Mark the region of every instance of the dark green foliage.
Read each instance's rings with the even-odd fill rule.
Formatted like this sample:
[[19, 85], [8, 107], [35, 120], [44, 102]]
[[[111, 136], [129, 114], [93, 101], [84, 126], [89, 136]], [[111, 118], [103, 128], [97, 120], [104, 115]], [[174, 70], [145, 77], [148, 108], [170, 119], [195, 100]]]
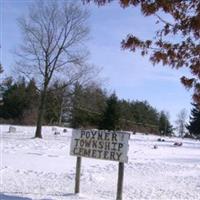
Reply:
[[193, 109], [191, 111], [190, 121], [188, 127], [187, 125], [188, 132], [189, 130], [190, 134], [196, 135], [200, 135], [200, 110], [198, 105], [196, 104], [191, 104], [193, 105]]
[[120, 102], [119, 100], [120, 110], [120, 129], [127, 130], [131, 130], [140, 132], [157, 133], [158, 133], [158, 112], [156, 109], [149, 105], [150, 104], [146, 101], [142, 102], [138, 101], [134, 101], [130, 102], [125, 100], [121, 100]]
[[45, 116], [44, 116], [46, 124], [55, 124], [62, 125], [62, 122], [66, 122], [66, 115], [69, 111], [70, 104], [71, 92], [69, 88], [64, 84], [66, 83], [61, 83], [57, 81], [48, 89], [47, 96], [48, 101], [46, 102], [45, 111]]
[[173, 128], [169, 121], [168, 117], [167, 116], [164, 111], [161, 111], [159, 118], [159, 131], [161, 135], [168, 135], [168, 136], [172, 135], [173, 131]]
[[92, 85], [85, 87], [84, 87], [79, 84], [77, 82], [74, 88], [73, 96], [71, 102], [71, 114], [70, 121], [73, 128], [86, 128], [93, 127], [97, 128], [99, 123], [101, 119], [101, 115], [105, 108], [106, 102], [106, 95], [104, 91], [100, 88], [98, 86]]
[[60, 100], [58, 96], [56, 94], [57, 91], [48, 91], [47, 94], [47, 101], [45, 107], [44, 121], [48, 124], [58, 124], [59, 118], [60, 104], [59, 100]]
[[120, 113], [118, 101], [117, 97], [114, 92], [107, 100], [106, 103], [107, 103], [106, 108], [102, 115], [102, 122], [101, 120], [99, 129], [110, 130], [118, 130], [119, 128]]
[[135, 109], [134, 116], [136, 123], [141, 123], [145, 125], [146, 124], [157, 125], [158, 123], [158, 117], [157, 119], [158, 114], [156, 110], [151, 106], [149, 105], [147, 101], [141, 102], [136, 101], [134, 104]]
[[[44, 124], [57, 124], [61, 125], [64, 123], [68, 123], [74, 128], [97, 128], [109, 130], [123, 130], [168, 135], [172, 133], [172, 128], [166, 114], [163, 112], [160, 113], [147, 102], [136, 101], [118, 100], [117, 96], [114, 94], [108, 97], [107, 93], [98, 86], [94, 84], [84, 86], [78, 83], [77, 83], [72, 87], [65, 87], [64, 83], [55, 82], [47, 91], [47, 101], [44, 114]], [[22, 78], [15, 82], [10, 78], [8, 78], [4, 81], [3, 88], [3, 103], [0, 108], [0, 118], [8, 120], [12, 119], [13, 123], [28, 124], [35, 125], [37, 117], [39, 97], [39, 93], [34, 80], [29, 81], [27, 84], [23, 78]]]
[[75, 128], [80, 128], [82, 125], [83, 119], [82, 121], [83, 117], [84, 116], [80, 116], [84, 114], [81, 112], [80, 111], [79, 106], [80, 108], [79, 103], [81, 98], [82, 90], [82, 86], [78, 83], [76, 83], [75, 86], [74, 90], [74, 94], [72, 98], [72, 109], [70, 122], [72, 127]]
[[12, 118], [17, 119], [15, 118], [21, 119], [23, 114], [23, 110], [27, 108], [26, 99], [26, 88], [24, 79], [23, 79], [19, 81], [19, 82], [12, 85], [8, 88], [3, 95], [3, 104], [2, 113], [3, 117], [8, 119], [10, 118]]
[[30, 110], [31, 109], [35, 109], [33, 108], [37, 107], [39, 99], [39, 95], [37, 89], [36, 84], [34, 79], [32, 79], [32, 81], [31, 79], [27, 85], [26, 90], [26, 103]]
[[16, 83], [12, 83], [12, 80], [10, 79], [5, 82], [3, 88], [3, 102], [1, 106], [0, 113], [0, 118], [8, 119], [12, 119], [16, 121], [18, 123], [30, 123], [28, 122], [33, 116], [33, 111], [36, 105], [37, 105], [38, 97], [34, 80], [31, 80], [27, 86], [24, 78], [20, 78]]

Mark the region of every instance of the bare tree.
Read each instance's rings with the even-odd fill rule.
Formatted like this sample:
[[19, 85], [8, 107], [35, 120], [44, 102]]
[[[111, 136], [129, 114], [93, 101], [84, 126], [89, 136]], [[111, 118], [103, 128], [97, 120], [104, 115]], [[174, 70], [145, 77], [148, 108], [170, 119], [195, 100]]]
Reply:
[[85, 75], [91, 69], [86, 64], [88, 52], [84, 44], [87, 38], [89, 32], [87, 24], [88, 14], [86, 10], [81, 9], [80, 5], [71, 1], [66, 1], [62, 3], [58, 1], [38, 1], [33, 3], [29, 9], [29, 14], [20, 18], [19, 22], [22, 33], [24, 37], [24, 40], [17, 54], [19, 57], [17, 64], [17, 70], [29, 77], [35, 77], [35, 78], [39, 84], [40, 96], [40, 101], [38, 111], [37, 126], [35, 136], [36, 137], [42, 138], [41, 129], [42, 127], [46, 96], [50, 83], [54, 79], [61, 79], [65, 80], [66, 86], [73, 83]]
[[186, 125], [187, 112], [186, 109], [182, 109], [178, 114], [177, 116], [177, 120], [176, 121], [178, 134], [182, 137], [184, 136]]

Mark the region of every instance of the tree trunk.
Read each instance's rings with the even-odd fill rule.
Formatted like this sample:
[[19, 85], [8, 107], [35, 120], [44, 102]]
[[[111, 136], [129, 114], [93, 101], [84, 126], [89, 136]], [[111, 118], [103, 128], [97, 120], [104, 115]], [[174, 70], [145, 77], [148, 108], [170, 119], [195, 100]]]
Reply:
[[35, 138], [42, 138], [42, 128], [43, 118], [45, 106], [46, 96], [47, 88], [45, 85], [44, 88], [42, 92], [41, 93], [41, 98], [39, 107], [38, 111], [37, 124], [35, 135]]
[[60, 107], [61, 106], [60, 108], [59, 119], [58, 125], [61, 126], [62, 126], [62, 122], [63, 110], [63, 97], [62, 100]]

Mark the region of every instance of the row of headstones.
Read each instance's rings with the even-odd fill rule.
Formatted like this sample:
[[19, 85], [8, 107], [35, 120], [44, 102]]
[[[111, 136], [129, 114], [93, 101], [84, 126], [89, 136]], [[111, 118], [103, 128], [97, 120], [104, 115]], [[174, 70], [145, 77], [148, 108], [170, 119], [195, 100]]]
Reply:
[[[60, 135], [62, 133], [59, 131], [58, 130], [56, 127], [52, 127], [52, 132], [54, 132], [54, 135]], [[67, 131], [67, 129], [63, 129], [63, 133], [66, 133]]]
[[[16, 133], [17, 129], [16, 131], [16, 127], [12, 126], [10, 126], [9, 129], [9, 131], [7, 132], [12, 133]], [[60, 133], [57, 129], [56, 127], [52, 127], [52, 132], [54, 132], [54, 135], [60, 135]], [[63, 129], [63, 132], [66, 133], [67, 131], [67, 129]]]
[[[175, 142], [172, 144], [175, 146], [182, 146], [184, 144], [181, 142], [177, 142], [179, 141]], [[159, 142], [165, 142], [165, 139], [159, 138], [156, 140]], [[158, 145], [154, 145], [153, 148], [156, 149], [158, 148]]]

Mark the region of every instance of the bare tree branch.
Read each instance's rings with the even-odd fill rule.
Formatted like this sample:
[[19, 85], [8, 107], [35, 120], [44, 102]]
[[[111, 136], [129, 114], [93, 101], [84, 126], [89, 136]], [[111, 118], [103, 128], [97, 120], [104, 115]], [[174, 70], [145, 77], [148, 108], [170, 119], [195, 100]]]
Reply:
[[62, 78], [66, 80], [65, 84], [67, 87], [85, 76], [85, 74], [89, 73], [89, 68], [86, 63], [87, 55], [82, 49], [85, 48], [84, 43], [87, 39], [88, 31], [87, 23], [88, 13], [86, 10], [81, 9], [80, 5], [76, 2], [66, 1], [62, 3], [58, 1], [37, 1], [31, 5], [28, 16], [22, 17], [19, 21], [20, 27], [24, 36], [24, 40], [18, 52], [18, 71], [28, 77], [36, 77], [40, 79], [41, 85], [39, 88], [41, 90], [40, 95], [41, 96], [40, 101], [36, 133], [36, 137], [41, 137], [41, 128], [45, 102], [46, 100], [46, 96], [51, 80], [56, 77]]

